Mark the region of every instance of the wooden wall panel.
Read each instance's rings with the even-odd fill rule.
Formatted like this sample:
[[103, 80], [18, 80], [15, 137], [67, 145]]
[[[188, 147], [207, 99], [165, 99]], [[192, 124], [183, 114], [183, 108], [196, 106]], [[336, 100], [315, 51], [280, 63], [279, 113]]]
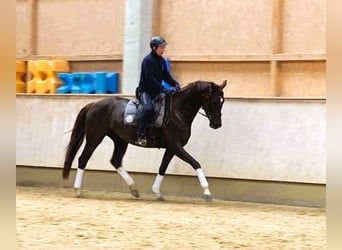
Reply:
[[155, 29], [169, 41], [168, 51], [169, 55], [200, 54], [218, 55], [227, 54], [266, 54], [271, 52], [272, 6], [272, 0], [246, 0], [242, 1], [230, 0], [215, 0], [211, 1], [203, 0], [176, 0], [168, 1], [160, 0], [159, 27]]
[[[154, 33], [164, 36], [169, 44], [164, 55], [172, 60], [172, 71], [177, 80], [184, 84], [200, 79], [220, 82], [224, 79], [230, 79], [230, 88], [225, 89], [225, 96], [230, 97], [241, 96], [245, 97], [264, 96], [326, 96], [325, 66], [326, 2], [321, 0], [246, 0], [242, 1], [230, 0], [215, 0], [211, 1], [199, 0], [154, 0]], [[69, 59], [72, 63], [72, 71], [112, 70], [122, 73], [122, 59], [123, 55], [125, 0], [16, 0], [16, 7], [16, 47], [17, 59], [51, 59], [56, 57]]]
[[67, 1], [49, 0], [39, 0], [38, 7], [38, 49], [37, 53], [41, 55], [97, 55], [122, 54], [123, 40], [124, 10], [125, 6], [125, 0], [71, 0]]
[[280, 67], [281, 83], [281, 90], [283, 96], [295, 97], [324, 97], [326, 94], [326, 62], [282, 62]]
[[190, 63], [180, 62], [171, 62], [171, 68], [173, 76], [183, 85], [187, 84], [194, 81], [201, 80], [213, 81], [219, 83], [226, 79], [229, 81], [229, 85], [225, 89], [225, 96], [270, 96], [269, 75], [269, 63], [265, 62], [254, 63], [232, 62], [227, 62], [215, 63], [211, 62], [207, 63], [203, 62], [194, 62]]
[[71, 61], [70, 63], [71, 71], [74, 72], [94, 71], [111, 71], [118, 72], [121, 76], [122, 72], [122, 62], [120, 61]]
[[283, 53], [325, 53], [326, 25], [326, 1], [320, 0], [302, 0], [298, 1], [294, 0], [284, 0], [283, 27]]
[[30, 20], [29, 15], [28, 0], [17, 0], [16, 3], [16, 55], [17, 57], [24, 56], [28, 55], [30, 48], [29, 49], [30, 42], [29, 44], [30, 37], [29, 24]]

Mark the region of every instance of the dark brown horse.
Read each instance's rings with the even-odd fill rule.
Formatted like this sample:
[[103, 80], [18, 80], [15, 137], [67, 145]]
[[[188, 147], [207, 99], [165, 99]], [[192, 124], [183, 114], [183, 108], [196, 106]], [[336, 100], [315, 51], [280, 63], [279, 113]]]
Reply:
[[[208, 120], [211, 128], [216, 129], [221, 127], [221, 111], [224, 100], [223, 95], [223, 88], [227, 85], [225, 80], [220, 86], [212, 82], [202, 81], [196, 81], [184, 87], [172, 97], [172, 109], [168, 123], [164, 126], [159, 128], [148, 128], [156, 139], [153, 144], [147, 144], [147, 147], [166, 148], [159, 170], [159, 172], [155, 179], [152, 190], [158, 199], [163, 199], [159, 190], [169, 163], [174, 155], [191, 165], [196, 172], [200, 183], [204, 190], [203, 197], [206, 201], [211, 201], [211, 195], [208, 183], [199, 163], [183, 148], [189, 140], [191, 133], [191, 126], [194, 118], [202, 107]], [[80, 195], [84, 170], [88, 161], [96, 147], [101, 143], [105, 136], [110, 137], [114, 143], [114, 151], [111, 159], [111, 163], [126, 182], [130, 189], [133, 196], [139, 197], [139, 194], [135, 187], [133, 179], [122, 166], [122, 160], [127, 148], [128, 144], [134, 144], [136, 139], [136, 133], [137, 127], [124, 125], [124, 114], [125, 108], [129, 100], [121, 97], [110, 97], [99, 101], [88, 104], [81, 109], [77, 116], [72, 132], [70, 141], [67, 148], [63, 171], [63, 178], [68, 178], [72, 163], [85, 137], [86, 141], [83, 151], [78, 160], [78, 166], [74, 186], [78, 195]]]

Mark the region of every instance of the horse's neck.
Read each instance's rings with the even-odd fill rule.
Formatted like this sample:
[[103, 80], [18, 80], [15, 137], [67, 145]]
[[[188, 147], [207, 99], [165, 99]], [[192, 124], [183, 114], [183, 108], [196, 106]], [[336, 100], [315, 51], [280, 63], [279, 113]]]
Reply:
[[178, 99], [177, 97], [177, 104], [179, 108], [181, 114], [183, 114], [184, 118], [182, 118], [188, 120], [188, 122], [192, 123], [196, 115], [201, 107], [201, 98], [200, 98], [198, 93], [194, 93], [190, 88], [189, 90], [187, 90], [183, 93], [179, 93], [180, 95]]

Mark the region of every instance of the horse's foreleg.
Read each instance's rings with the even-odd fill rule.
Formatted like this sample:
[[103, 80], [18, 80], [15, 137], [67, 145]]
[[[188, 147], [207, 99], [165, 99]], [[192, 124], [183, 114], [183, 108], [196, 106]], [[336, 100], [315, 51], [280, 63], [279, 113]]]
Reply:
[[203, 170], [201, 168], [197, 168], [196, 171], [200, 184], [204, 191], [203, 196], [203, 197], [206, 201], [210, 201], [212, 200], [211, 195], [211, 193], [209, 189], [209, 185], [204, 174]]
[[164, 199], [162, 195], [161, 196], [160, 187], [162, 182], [164, 178], [164, 175], [162, 175], [158, 174], [156, 177], [154, 182], [152, 186], [152, 191], [155, 195], [157, 199], [158, 200], [159, 200], [163, 201]]
[[171, 151], [167, 150], [166, 150], [163, 157], [162, 162], [159, 168], [159, 172], [155, 179], [155, 180], [152, 186], [152, 191], [155, 195], [158, 200], [164, 200], [163, 196], [162, 196], [160, 191], [160, 187], [164, 179], [165, 173], [169, 163], [173, 157], [174, 155]]
[[209, 185], [202, 169], [198, 161], [195, 160], [189, 153], [185, 151], [183, 147], [178, 147], [175, 154], [181, 159], [188, 163], [193, 167], [197, 174], [200, 184], [204, 191], [203, 196], [203, 198], [207, 201], [212, 201], [211, 193], [209, 189]]

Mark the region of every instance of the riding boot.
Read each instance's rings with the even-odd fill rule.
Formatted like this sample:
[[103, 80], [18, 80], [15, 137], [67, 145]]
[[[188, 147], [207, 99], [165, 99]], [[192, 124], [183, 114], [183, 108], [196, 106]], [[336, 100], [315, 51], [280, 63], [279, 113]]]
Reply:
[[142, 146], [146, 146], [147, 145], [146, 132], [146, 126], [145, 121], [142, 120], [139, 124], [137, 134], [137, 139], [135, 143], [138, 145]]
[[135, 143], [138, 145], [142, 146], [146, 146], [147, 145], [147, 141], [146, 137], [145, 132], [141, 132], [139, 133], [138, 131], [137, 135], [137, 139]]
[[147, 127], [149, 124], [152, 118], [153, 114], [153, 108], [152, 101], [149, 95], [145, 92], [144, 91], [141, 95], [141, 100], [144, 106], [143, 115], [139, 123], [139, 125], [137, 133], [137, 139], [136, 144], [141, 146], [145, 146], [147, 145], [146, 132]]

